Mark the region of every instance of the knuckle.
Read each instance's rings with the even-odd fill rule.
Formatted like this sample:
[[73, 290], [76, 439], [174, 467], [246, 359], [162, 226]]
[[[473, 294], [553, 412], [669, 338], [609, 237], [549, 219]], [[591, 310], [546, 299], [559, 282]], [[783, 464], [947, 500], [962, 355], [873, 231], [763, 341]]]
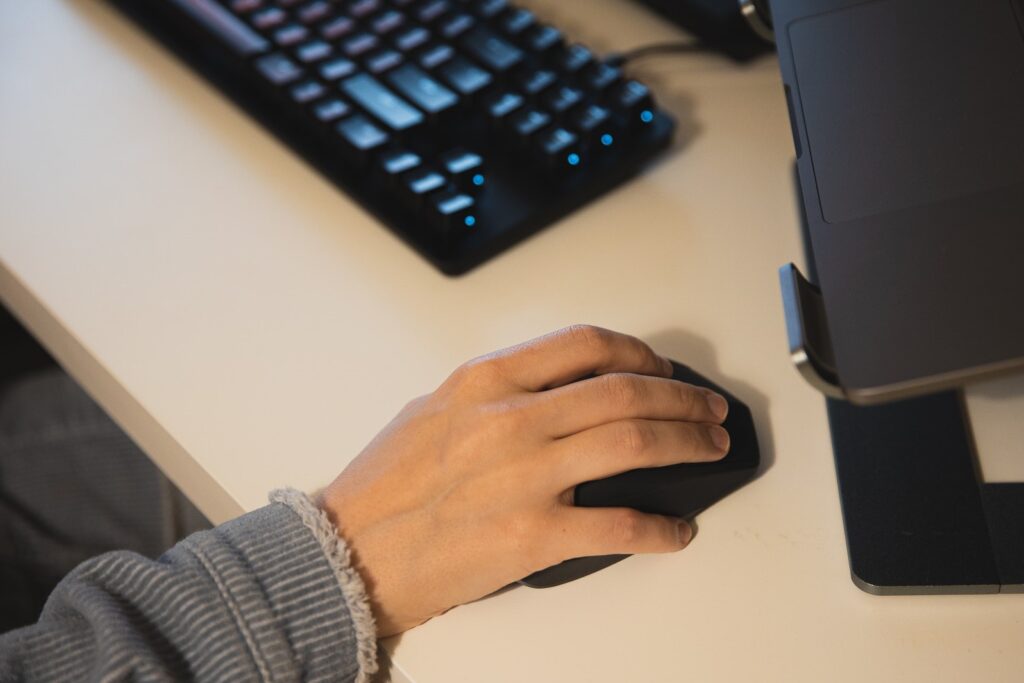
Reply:
[[655, 440], [654, 428], [645, 423], [632, 420], [620, 422], [618, 438], [619, 450], [627, 455], [636, 456], [644, 454], [653, 444]]
[[602, 376], [605, 392], [608, 400], [615, 404], [625, 408], [633, 408], [642, 402], [645, 391], [644, 386], [640, 380], [634, 376], [623, 374], [610, 374]]
[[692, 385], [684, 383], [679, 383], [677, 390], [679, 402], [687, 412], [693, 412], [699, 405], [701, 399], [701, 395], [698, 389]]
[[627, 547], [634, 545], [643, 538], [645, 529], [644, 518], [641, 513], [634, 510], [623, 510], [616, 515], [613, 521], [612, 534], [617, 541]]
[[577, 324], [566, 328], [566, 332], [578, 345], [595, 352], [602, 357], [609, 354], [613, 343], [612, 339], [613, 335], [610, 331], [593, 325], [585, 324]]
[[522, 402], [511, 400], [506, 400], [496, 404], [492, 408], [490, 417], [496, 417], [505, 430], [514, 434], [519, 433], [523, 427], [527, 425], [529, 418], [528, 412], [526, 407]]
[[426, 394], [412, 399], [406, 403], [401, 412], [404, 413], [416, 413], [421, 411], [429, 401], [431, 397], [431, 394]]
[[681, 457], [687, 460], [692, 460], [701, 457], [707, 449], [705, 443], [705, 438], [702, 433], [702, 428], [696, 425], [686, 423], [678, 425], [676, 438]]
[[501, 381], [502, 375], [499, 359], [492, 356], [481, 356], [465, 363], [457, 369], [453, 376], [459, 384], [486, 385]]
[[465, 383], [469, 378], [473, 370], [472, 369], [474, 361], [469, 361], [457, 367], [448, 377], [444, 384], [450, 386], [459, 386]]
[[687, 452], [694, 454], [699, 454], [706, 450], [709, 438], [705, 429], [701, 426], [691, 423], [687, 423], [683, 425], [682, 434], [683, 445]]

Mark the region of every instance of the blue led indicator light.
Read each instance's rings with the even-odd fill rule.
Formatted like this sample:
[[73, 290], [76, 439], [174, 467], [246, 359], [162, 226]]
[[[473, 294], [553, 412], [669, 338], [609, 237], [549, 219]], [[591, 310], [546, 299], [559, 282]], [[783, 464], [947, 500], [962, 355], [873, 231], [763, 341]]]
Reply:
[[472, 178], [472, 183], [476, 186], [483, 186], [485, 182], [485, 177], [481, 174], [475, 174]]
[[650, 123], [654, 117], [653, 113], [649, 110], [643, 110], [640, 114], [640, 118], [642, 122], [646, 123]]
[[476, 218], [472, 215], [467, 215], [464, 219], [464, 224], [468, 227], [473, 227], [476, 222]]
[[603, 146], [611, 146], [614, 141], [613, 135], [606, 133], [600, 137], [600, 141]]
[[580, 162], [580, 156], [576, 153], [571, 153], [567, 155], [567, 161], [570, 166], [577, 166]]

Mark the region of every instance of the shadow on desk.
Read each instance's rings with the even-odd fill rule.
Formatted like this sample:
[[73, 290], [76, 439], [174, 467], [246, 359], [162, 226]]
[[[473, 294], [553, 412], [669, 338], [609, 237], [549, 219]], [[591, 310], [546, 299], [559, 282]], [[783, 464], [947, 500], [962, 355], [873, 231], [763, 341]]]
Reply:
[[647, 336], [644, 340], [657, 352], [687, 366], [721, 386], [733, 394], [750, 408], [754, 420], [761, 460], [758, 478], [774, 464], [774, 442], [769, 414], [769, 401], [767, 396], [742, 380], [724, 374], [718, 367], [714, 347], [707, 340], [687, 331], [676, 329], [671, 329]]

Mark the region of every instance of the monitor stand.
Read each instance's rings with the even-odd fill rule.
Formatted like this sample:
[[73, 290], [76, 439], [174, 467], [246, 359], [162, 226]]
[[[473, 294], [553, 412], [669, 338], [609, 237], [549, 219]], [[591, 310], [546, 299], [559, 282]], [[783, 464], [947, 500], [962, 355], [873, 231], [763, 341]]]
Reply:
[[1024, 592], [1024, 483], [986, 483], [981, 479], [963, 395], [958, 389], [874, 406], [857, 406], [845, 400], [835, 371], [820, 290], [789, 264], [780, 271], [791, 353], [801, 373], [826, 395], [852, 578], [859, 587], [873, 594], [912, 594]]
[[1024, 483], [983, 483], [978, 467], [962, 392], [950, 391], [866, 408], [830, 397], [827, 401], [841, 503], [853, 582], [865, 591], [879, 595], [910, 594], [1024, 592]]
[[[871, 594], [888, 595], [1024, 592], [1024, 483], [984, 483], [981, 474], [962, 390], [954, 390], [872, 406], [857, 406], [845, 400], [838, 381], [820, 290], [791, 265], [779, 270], [791, 355], [805, 378], [825, 394], [853, 583]], [[817, 274], [805, 219], [801, 221], [809, 276], [816, 282]]]

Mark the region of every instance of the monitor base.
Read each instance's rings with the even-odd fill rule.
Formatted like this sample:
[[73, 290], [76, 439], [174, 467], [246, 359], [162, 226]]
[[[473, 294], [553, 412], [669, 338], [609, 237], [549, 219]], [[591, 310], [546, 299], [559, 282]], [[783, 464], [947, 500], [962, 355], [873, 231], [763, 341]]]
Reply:
[[875, 406], [858, 406], [832, 398], [827, 403], [852, 579], [864, 591], [879, 595], [940, 594], [1024, 592], [1024, 483], [983, 483], [980, 478], [963, 398], [957, 390]]

